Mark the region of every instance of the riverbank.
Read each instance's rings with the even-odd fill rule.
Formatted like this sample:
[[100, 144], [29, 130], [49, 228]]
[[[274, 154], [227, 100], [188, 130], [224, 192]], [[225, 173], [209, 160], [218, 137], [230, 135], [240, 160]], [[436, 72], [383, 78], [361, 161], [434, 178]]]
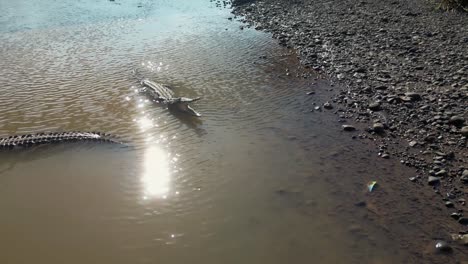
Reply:
[[468, 26], [468, 14], [455, 12], [444, 13], [436, 10], [431, 3], [418, 0], [379, 1], [375, 0], [356, 1], [320, 0], [287, 1], [283, 0], [255, 1], [234, 1], [234, 14], [239, 15], [239, 19], [256, 29], [270, 32], [282, 45], [296, 50], [302, 64], [324, 75], [336, 84], [336, 96], [323, 103], [320, 109], [311, 105], [311, 111], [333, 111], [352, 137], [374, 141], [378, 149], [375, 153], [383, 158], [395, 159], [406, 165], [415, 169], [415, 177], [400, 179], [425, 188], [432, 188], [440, 200], [430, 202], [447, 207], [447, 221], [459, 221], [459, 229], [452, 232], [466, 233], [465, 227], [468, 223], [468, 214], [464, 214], [466, 185], [468, 181]]

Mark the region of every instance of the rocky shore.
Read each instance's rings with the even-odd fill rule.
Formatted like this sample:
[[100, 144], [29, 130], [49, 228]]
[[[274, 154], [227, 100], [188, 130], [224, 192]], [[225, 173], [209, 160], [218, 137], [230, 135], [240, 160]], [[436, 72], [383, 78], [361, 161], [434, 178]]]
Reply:
[[460, 236], [465, 235], [468, 222], [468, 211], [465, 205], [468, 178], [468, 13], [437, 11], [433, 2], [418, 0], [397, 0], [389, 1], [367, 0], [346, 1], [332, 0], [233, 0], [233, 14], [249, 27], [270, 32], [282, 45], [295, 50], [304, 66], [324, 75], [336, 84], [336, 95], [320, 107], [327, 111], [333, 111], [343, 123], [343, 129], [355, 138], [374, 141], [377, 147], [376, 154], [383, 158], [397, 158], [402, 164], [415, 168], [415, 176], [405, 180], [410, 184], [417, 184], [431, 188], [440, 196], [440, 203], [447, 207], [447, 221], [458, 221]]

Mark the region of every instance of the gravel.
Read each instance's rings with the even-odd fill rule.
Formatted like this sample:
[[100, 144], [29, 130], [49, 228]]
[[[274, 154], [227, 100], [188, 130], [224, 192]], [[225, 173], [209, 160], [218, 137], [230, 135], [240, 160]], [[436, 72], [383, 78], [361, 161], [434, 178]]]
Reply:
[[[281, 45], [295, 50], [303, 66], [324, 75], [334, 83], [335, 93], [323, 105], [323, 109], [331, 109], [345, 124], [367, 123], [367, 133], [361, 133], [357, 137], [364, 140], [369, 139], [379, 147], [379, 155], [384, 158], [397, 157], [404, 165], [415, 168], [417, 177], [425, 178], [438, 195], [451, 194], [448, 199], [453, 202], [466, 198], [464, 190], [468, 180], [468, 176], [465, 172], [468, 167], [468, 13], [436, 11], [431, 1], [415, 0], [394, 0], [390, 1], [370, 0], [351, 1], [329, 0], [233, 0], [233, 11], [237, 19], [245, 23], [244, 27], [251, 27], [269, 32]], [[463, 217], [458, 222], [468, 225], [468, 219]]]

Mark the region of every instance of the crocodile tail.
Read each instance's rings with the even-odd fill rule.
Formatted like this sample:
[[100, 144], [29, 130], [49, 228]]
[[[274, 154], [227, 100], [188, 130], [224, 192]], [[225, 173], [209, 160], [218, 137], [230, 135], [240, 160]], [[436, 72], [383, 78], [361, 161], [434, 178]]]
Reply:
[[0, 138], [0, 149], [19, 147], [25, 147], [44, 144], [49, 144], [67, 142], [91, 141], [98, 142], [105, 142], [122, 144], [122, 142], [118, 141], [115, 137], [109, 134], [97, 132], [79, 132], [74, 131], [70, 132], [65, 132], [59, 133], [55, 132], [47, 133], [27, 134], [23, 135], [17, 135], [4, 138]]

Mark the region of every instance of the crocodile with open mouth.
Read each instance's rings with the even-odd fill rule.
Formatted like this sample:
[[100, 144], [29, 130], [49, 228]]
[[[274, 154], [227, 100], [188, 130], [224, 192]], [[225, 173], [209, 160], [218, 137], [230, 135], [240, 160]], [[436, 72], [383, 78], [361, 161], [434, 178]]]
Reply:
[[[47, 144], [67, 142], [87, 141], [115, 143], [122, 144], [122, 142], [117, 141], [112, 135], [98, 132], [74, 132], [69, 132], [58, 133], [54, 132], [20, 135], [16, 135], [4, 138], [0, 138], [0, 149], [8, 149], [18, 147], [29, 147], [42, 144]], [[200, 97], [194, 98], [193, 99], [184, 97], [174, 97], [174, 92], [166, 86], [143, 78], [140, 82], [146, 88], [142, 91], [149, 93], [155, 102], [166, 104], [169, 109], [174, 109], [181, 112], [187, 113], [194, 116], [200, 117], [201, 115], [188, 104], [201, 99]]]
[[36, 145], [69, 142], [93, 141], [94, 142], [106, 142], [113, 143], [122, 144], [122, 142], [118, 141], [112, 135], [104, 133], [96, 132], [68, 132], [58, 133], [53, 132], [49, 133], [40, 133], [34, 134], [16, 135], [4, 138], [0, 138], [0, 149], [8, 149], [18, 147], [31, 147]]
[[174, 97], [174, 92], [169, 88], [159, 83], [154, 82], [147, 79], [144, 79], [139, 82], [146, 88], [142, 91], [148, 92], [156, 102], [166, 104], [169, 109], [174, 109], [181, 112], [187, 113], [194, 116], [200, 117], [202, 115], [195, 110], [188, 104], [197, 101], [201, 99], [200, 97], [195, 98], [179, 97]]

